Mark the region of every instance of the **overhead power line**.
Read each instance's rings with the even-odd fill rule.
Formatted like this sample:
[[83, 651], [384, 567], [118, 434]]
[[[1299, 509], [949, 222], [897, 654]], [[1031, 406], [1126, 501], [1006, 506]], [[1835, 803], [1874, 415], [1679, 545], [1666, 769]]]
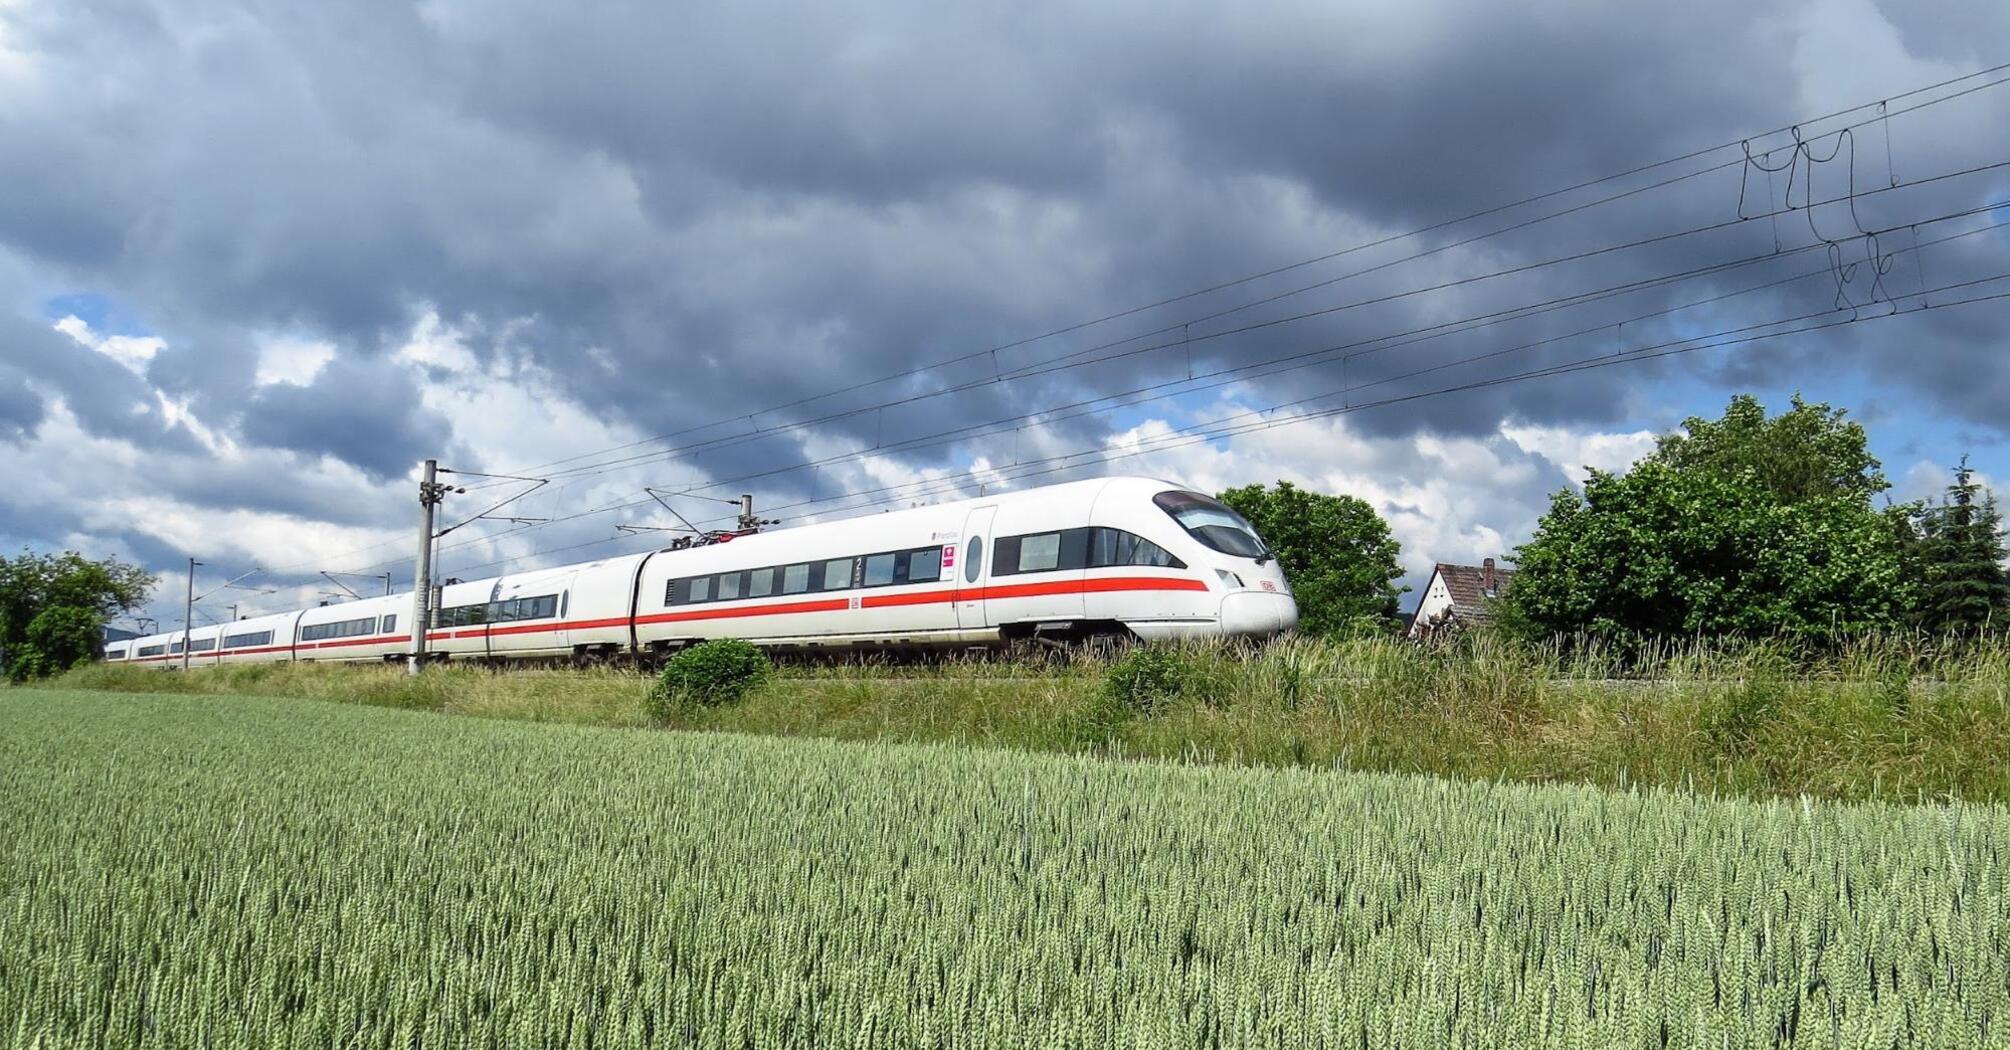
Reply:
[[[1189, 346], [1195, 342], [1207, 342], [1443, 291], [1694, 236], [1727, 230], [1751, 223], [1872, 196], [2009, 168], [2010, 159], [1934, 175], [1895, 187], [1885, 187], [1660, 234], [1576, 252], [1411, 289], [1406, 289], [1209, 333], [1093, 357], [1080, 356], [1093, 351], [1119, 347], [1134, 340], [1119, 340], [943, 389], [913, 394], [873, 405], [831, 413], [815, 419], [777, 425], [755, 433], [742, 433], [649, 452], [619, 460], [555, 471], [551, 478], [578, 479], [674, 458], [696, 451], [709, 451], [769, 439], [781, 433], [812, 428], [987, 387]], [[1867, 233], [1889, 233], [1915, 225], [1907, 222]], [[1794, 250], [1823, 247], [1836, 242], [1826, 241]], [[1781, 253], [1762, 253], [1761, 258]]]
[[[1576, 306], [1615, 294], [1822, 250], [1826, 245], [1812, 244], [1781, 252], [1766, 252], [1670, 274], [1621, 283], [1604, 289], [1561, 296], [1538, 304], [1517, 306], [1469, 318], [1309, 351], [1299, 351], [1255, 363], [1222, 369], [1196, 379], [1223, 377], [1221, 382], [1206, 383], [1176, 391], [1178, 396], [1247, 379], [1261, 378], [1264, 373], [1236, 376], [1274, 363], [1330, 357], [1334, 353], [1368, 347], [1360, 355], [1378, 353], [1444, 335], [1457, 334], [1555, 309]], [[1072, 416], [1054, 414], [1078, 406], [1108, 405], [1140, 391], [1134, 390], [1018, 414], [980, 424], [965, 425], [928, 435], [752, 475], [715, 479], [708, 487], [738, 484], [792, 471], [816, 468], [871, 455], [905, 451], [1027, 426], [1036, 421], [1047, 425]], [[1919, 219], [1866, 233], [1866, 238], [1986, 213], [2010, 204], [2008, 200]], [[552, 525], [601, 513], [643, 506], [649, 501], [635, 498], [553, 518]], [[1713, 297], [1595, 326], [1587, 331], [1634, 323], [1675, 310], [1720, 300], [1726, 296]], [[1972, 231], [1917, 243], [1872, 261], [1881, 266], [1888, 259], [1979, 232]], [[2003, 167], [2010, 162], [1999, 162], [1932, 178], [1941, 179]], [[469, 542], [478, 543], [529, 530], [517, 528]], [[1826, 266], [1791, 278], [1800, 280], [1830, 272]], [[1187, 382], [1177, 380], [1140, 389], [1175, 387]], [[1841, 203], [1843, 197], [1817, 203]], [[1769, 287], [1782, 282], [1770, 282], [1752, 290]], [[714, 442], [703, 448], [728, 447]]]
[[[595, 451], [577, 454], [519, 470], [527, 474], [744, 421], [921, 374], [1075, 332], [1364, 251], [1502, 213], [1582, 190], [1736, 148], [1742, 155], [1727, 162], [1539, 218], [1516, 223], [1433, 251], [1466, 244], [1693, 177], [1747, 164], [1753, 140], [1793, 133], [1799, 146], [1808, 127], [1861, 111], [1876, 110], [1877, 116], [1849, 127], [1865, 127], [2010, 82], [2010, 78], [1985, 80], [2010, 68], [2010, 62], [1981, 69], [1880, 99], [1840, 109], [1805, 120], [1523, 198], [1243, 276], [1148, 303], [831, 390]], [[1890, 104], [1976, 80], [1985, 82], [1909, 106], [1893, 108]], [[1232, 308], [1229, 312], [1251, 308], [1330, 283], [1322, 282]], [[1190, 318], [1132, 338], [1148, 338], [1198, 321]], [[1811, 141], [1841, 134], [1846, 128], [1816, 134]]]
[[[1403, 234], [1394, 235], [1379, 241], [1353, 247], [1285, 266], [1271, 269], [1259, 274], [1253, 274], [1247, 277], [1169, 299], [1109, 315], [1103, 318], [1070, 326], [1037, 336], [966, 355], [943, 362], [910, 370], [898, 375], [913, 375], [943, 364], [980, 357], [997, 349], [1004, 349], [1014, 346], [1023, 345], [1054, 334], [1063, 334], [1116, 318], [1151, 309], [1155, 307], [1181, 301], [1258, 279], [1345, 255], [1366, 248], [1411, 236], [1449, 227], [1465, 221], [1509, 210], [1515, 207], [1559, 196], [1577, 190], [1663, 167], [1686, 160], [1696, 159], [1714, 150], [1727, 148], [1732, 145], [1742, 146], [1751, 140], [1742, 140], [1738, 143], [1729, 143], [1692, 152], [1679, 157], [1642, 166], [1614, 175], [1598, 179], [1590, 180], [1557, 190], [1551, 191], [1518, 201], [1436, 224]], [[1835, 118], [1881, 105], [1882, 112], [1875, 118], [1810, 137], [1803, 135], [1796, 135], [1797, 144], [1806, 141], [1818, 141], [1831, 137], [1840, 137], [1843, 133], [1855, 128], [1868, 126], [1886, 120], [1893, 116], [1925, 108], [1930, 105], [1937, 105], [1978, 91], [1985, 90], [2010, 81], [2010, 77], [2000, 80], [1986, 80], [1982, 79], [2004, 70], [2010, 70], [2010, 64], [2005, 64], [1950, 79], [1898, 95], [1891, 96], [1885, 103], [1916, 97], [1947, 87], [1969, 81], [1983, 81], [1971, 85], [1957, 92], [1926, 100], [1914, 106], [1902, 107], [1893, 107], [1887, 104], [1872, 103], [1851, 107], [1804, 122], [1800, 125], [1787, 127], [1764, 133], [1756, 138], [1792, 131]], [[816, 425], [820, 422], [831, 421], [833, 417], [826, 417], [821, 420], [809, 420], [797, 423], [785, 424], [764, 429], [755, 434], [731, 435], [706, 442], [697, 443], [694, 448], [716, 448], [731, 447], [732, 444], [771, 436], [778, 431], [800, 429], [804, 427]], [[1340, 310], [1355, 308], [1360, 303], [1343, 305], [1292, 317], [1274, 319], [1243, 328], [1224, 332], [1202, 333], [1200, 337], [1203, 341], [1210, 338], [1217, 339], [1258, 327], [1267, 327], [1303, 319], [1308, 316], [1318, 316]], [[1163, 350], [1170, 346], [1179, 345], [1190, 347], [1193, 341], [1186, 332], [1182, 332], [1182, 338], [1178, 344], [1169, 342], [1159, 346], [1147, 347], [1084, 361], [1085, 365]], [[1044, 362], [1036, 362], [1031, 366], [1022, 366], [1008, 375], [1001, 369], [992, 382], [1012, 379], [1025, 378], [1030, 375], [1046, 374], [1059, 368], [1047, 368], [1043, 371], [1032, 370], [1044, 366]], [[874, 385], [885, 380], [874, 380], [837, 391], [799, 400], [789, 404], [761, 410], [754, 415], [758, 415], [817, 400], [853, 389]], [[1049, 361], [1062, 361], [1071, 357], [1077, 357], [1101, 349], [1105, 349], [1136, 341], [1155, 333], [1145, 333], [1144, 336], [1133, 336], [1128, 339], [1075, 351], [1060, 358], [1050, 358]], [[1767, 213], [1743, 217], [1725, 224], [1730, 225], [1740, 222], [1775, 218], [1788, 211], [1800, 210], [1805, 211], [1810, 205], [1803, 204]], [[1879, 191], [1868, 190], [1857, 192], [1852, 184], [1852, 192], [1846, 195], [1810, 203], [1818, 206], [1825, 203], [1854, 202], [1855, 198]], [[591, 476], [596, 472], [594, 468], [604, 466], [599, 464], [588, 464], [560, 472], [558, 476]], [[1745, 157], [1740, 158], [1712, 168], [1706, 168], [1678, 177], [1672, 181], [1680, 181], [1680, 178], [1692, 177], [1697, 174], [1704, 174], [1714, 170], [1722, 170], [1734, 164], [1745, 164], [1749, 162]], [[713, 426], [735, 422], [745, 417], [736, 415], [722, 420], [717, 423], [698, 427], [687, 428], [679, 433], [690, 433]], [[476, 543], [492, 541], [527, 530], [516, 529], [476, 539]], [[581, 460], [604, 454], [607, 449], [600, 453], [585, 453], [553, 462], [558, 463], [575, 463]], [[2001, 164], [1986, 166], [1982, 169], [1973, 169], [1968, 172], [1960, 172], [1948, 173], [1934, 178], [1949, 178], [1971, 173], [1975, 170], [1986, 170], [2004, 166]], [[866, 411], [873, 411], [883, 406], [870, 406], [863, 409], [857, 409], [844, 413], [838, 414], [835, 418], [859, 415]], [[615, 447], [616, 449], [631, 448], [661, 440], [660, 437]], [[1900, 184], [1898, 188], [1909, 188], [1931, 182], [1935, 179], [1923, 179]], [[582, 515], [566, 515], [553, 518], [550, 523], [555, 524], [570, 520], [575, 520]], [[529, 481], [533, 479], [523, 475], [489, 475], [493, 477]], [[1038, 412], [1027, 413], [1021, 418], [1029, 422], [1035, 417], [1046, 415], [1050, 410], [1043, 410]], [[1317, 284], [1304, 286], [1306, 289], [1328, 285], [1334, 281], [1346, 279], [1347, 274], [1329, 281], [1321, 282]], [[957, 392], [953, 390], [933, 392], [913, 396], [920, 397], [941, 396], [946, 393]], [[1426, 291], [1442, 289], [1415, 289], [1398, 294], [1407, 295], [1421, 294]], [[1482, 280], [1494, 275], [1476, 275], [1466, 280]], [[1515, 311], [1504, 311], [1502, 315], [1512, 320]], [[1237, 309], [1248, 308], [1246, 306], [1219, 312], [1221, 314], [1233, 313]], [[1612, 246], [1606, 249], [1597, 249], [1593, 251], [1617, 250], [1620, 246]], [[865, 450], [851, 457], [856, 459], [858, 455], [870, 454], [871, 450]], [[1664, 279], [1655, 279], [1649, 283], [1662, 283]], [[654, 453], [654, 458], [661, 458], [664, 453]], [[1627, 191], [1628, 194], [1639, 192], [1640, 188]], [[1553, 265], [1562, 260], [1553, 260], [1548, 264]], [[1187, 320], [1183, 325], [1191, 325], [1193, 320]], [[605, 469], [618, 469], [620, 464]], [[816, 464], [806, 464], [804, 468], [816, 466]], [[1567, 302], [1566, 305], [1577, 305], [1577, 302]], [[1257, 306], [1263, 301], [1274, 301], [1274, 299], [1260, 300]], [[1593, 301], [1589, 298], [1583, 298], [1579, 301]], [[902, 399], [901, 403], [907, 403], [911, 399]], [[1674, 235], [1683, 235], [1681, 231], [1677, 231]], [[1569, 299], [1577, 299], [1580, 297], [1565, 297]], [[1295, 294], [1295, 292], [1288, 292], [1284, 295]], [[1515, 308], [1520, 311], [1529, 308]], [[1921, 220], [1922, 224], [1930, 220]], [[583, 513], [595, 513], [595, 510]], [[385, 564], [397, 564], [396, 561]], [[1455, 332], [1460, 329], [1449, 329]], [[1169, 329], [1159, 329], [1163, 332]], [[1903, 227], [1891, 227], [1895, 229]], [[409, 559], [397, 559], [403, 561]]]
[[[1022, 466], [962, 472], [946, 477], [780, 505], [770, 510], [786, 511], [843, 502], [846, 506], [826, 508], [831, 511], [863, 511], [879, 506], [959, 492], [982, 477], [1014, 482], [1080, 468], [1092, 462], [1100, 464], [1216, 441], [1226, 438], [1430, 398], [1561, 375], [1805, 334], [1900, 316], [2010, 299], [2009, 290], [1898, 308], [1868, 316], [1851, 309], [1839, 309], [1756, 324], [1640, 348], [1620, 354], [1600, 354], [1511, 374], [1315, 411], [1303, 411], [1276, 418], [1263, 418], [1277, 412], [1347, 393], [1334, 389], [1311, 397], [1227, 417], [1240, 423], [1217, 420], [1174, 431], [1124, 450], [1102, 446], [1032, 461]], [[627, 536], [611, 536], [460, 567], [460, 571], [486, 569], [631, 539]], [[1923, 289], [1927, 296], [2010, 279], [2010, 271], [1983, 278]], [[1463, 360], [1400, 376], [1396, 380], [1473, 362]], [[1793, 324], [1800, 325], [1783, 331], [1753, 331]], [[1834, 314], [1846, 315], [1815, 323], [1801, 323]], [[861, 497], [890, 493], [882, 498], [859, 502]]]

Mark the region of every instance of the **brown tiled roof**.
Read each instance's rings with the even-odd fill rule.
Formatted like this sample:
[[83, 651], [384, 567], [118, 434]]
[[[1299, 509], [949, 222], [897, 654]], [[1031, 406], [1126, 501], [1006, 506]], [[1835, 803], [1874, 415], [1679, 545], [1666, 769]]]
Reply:
[[[1435, 567], [1436, 573], [1444, 579], [1453, 604], [1452, 613], [1457, 619], [1467, 622], [1483, 621], [1491, 618], [1491, 611], [1486, 607], [1489, 597], [1484, 586], [1485, 569], [1481, 566], [1460, 565], [1439, 562]], [[1506, 592], [1514, 575], [1513, 570], [1496, 567], [1494, 571], [1494, 597]]]

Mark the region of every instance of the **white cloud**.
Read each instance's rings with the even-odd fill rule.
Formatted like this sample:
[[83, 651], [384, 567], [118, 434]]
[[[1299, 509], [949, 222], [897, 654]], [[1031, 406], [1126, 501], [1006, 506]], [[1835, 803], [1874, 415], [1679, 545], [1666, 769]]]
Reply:
[[399, 361], [455, 373], [470, 373], [478, 370], [479, 362], [466, 345], [464, 332], [442, 321], [437, 312], [429, 308], [424, 311], [405, 342], [394, 355]]
[[305, 386], [309, 384], [336, 355], [338, 349], [330, 342], [289, 337], [277, 337], [265, 341], [259, 348], [259, 363], [255, 381], [260, 385], [282, 382]]
[[159, 337], [106, 336], [96, 333], [87, 322], [73, 315], [66, 315], [51, 327], [68, 336], [80, 345], [105, 355], [136, 374], [144, 377], [146, 366], [166, 344]]
[[[1903, 472], [1892, 474], [1893, 486], [1888, 495], [1894, 502], [1908, 502], [1922, 500], [1938, 503], [1945, 495], [1947, 487], [1954, 482], [1954, 465], [1920, 458]], [[1990, 477], [1978, 470], [1972, 472], [1972, 480], [1991, 492], [1999, 491], [1997, 485]]]
[[1625, 469], [1654, 449], [1658, 435], [1653, 431], [1608, 432], [1584, 431], [1552, 426], [1506, 425], [1501, 428], [1501, 433], [1524, 450], [1542, 456], [1561, 465], [1575, 483], [1581, 485], [1589, 475], [1589, 468], [1611, 473]]
[[[1110, 470], [1163, 476], [1210, 492], [1237, 485], [1285, 480], [1321, 492], [1352, 495], [1369, 503], [1385, 518], [1403, 549], [1401, 561], [1414, 588], [1435, 562], [1476, 563], [1486, 557], [1504, 558], [1530, 537], [1553, 491], [1581, 481], [1580, 460], [1608, 469], [1623, 467], [1653, 446], [1649, 432], [1614, 433], [1508, 424], [1484, 438], [1447, 437], [1425, 433], [1396, 439], [1358, 434], [1343, 416], [1303, 422], [1239, 435], [1227, 441], [1145, 453], [1111, 462]], [[1148, 447], [1172, 433], [1177, 424], [1154, 418], [1110, 439], [1113, 451]], [[1227, 404], [1209, 412], [1211, 418], [1243, 409]]]
[[19, 46], [19, 31], [12, 23], [15, 13], [25, 7], [25, 0], [0, 0], [0, 87], [28, 82], [36, 72], [33, 54]]

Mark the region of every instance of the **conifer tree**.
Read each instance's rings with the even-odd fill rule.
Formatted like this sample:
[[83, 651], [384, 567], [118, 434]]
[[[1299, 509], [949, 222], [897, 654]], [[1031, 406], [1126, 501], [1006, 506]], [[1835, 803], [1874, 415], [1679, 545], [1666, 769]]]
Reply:
[[1970, 632], [2003, 622], [2010, 609], [2010, 577], [2003, 568], [2006, 556], [2001, 517], [1992, 494], [1978, 484], [1964, 456], [1940, 505], [1924, 509], [1920, 523], [1923, 584], [1920, 593], [1920, 625], [1935, 632]]

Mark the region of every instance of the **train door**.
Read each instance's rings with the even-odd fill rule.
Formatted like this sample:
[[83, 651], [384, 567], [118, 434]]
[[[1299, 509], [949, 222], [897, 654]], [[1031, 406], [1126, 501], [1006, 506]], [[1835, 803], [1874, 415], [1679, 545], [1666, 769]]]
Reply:
[[996, 513], [996, 505], [975, 508], [968, 513], [956, 553], [953, 580], [956, 594], [957, 622], [960, 630], [973, 630], [989, 627], [982, 589], [989, 578], [989, 559], [992, 523]]

